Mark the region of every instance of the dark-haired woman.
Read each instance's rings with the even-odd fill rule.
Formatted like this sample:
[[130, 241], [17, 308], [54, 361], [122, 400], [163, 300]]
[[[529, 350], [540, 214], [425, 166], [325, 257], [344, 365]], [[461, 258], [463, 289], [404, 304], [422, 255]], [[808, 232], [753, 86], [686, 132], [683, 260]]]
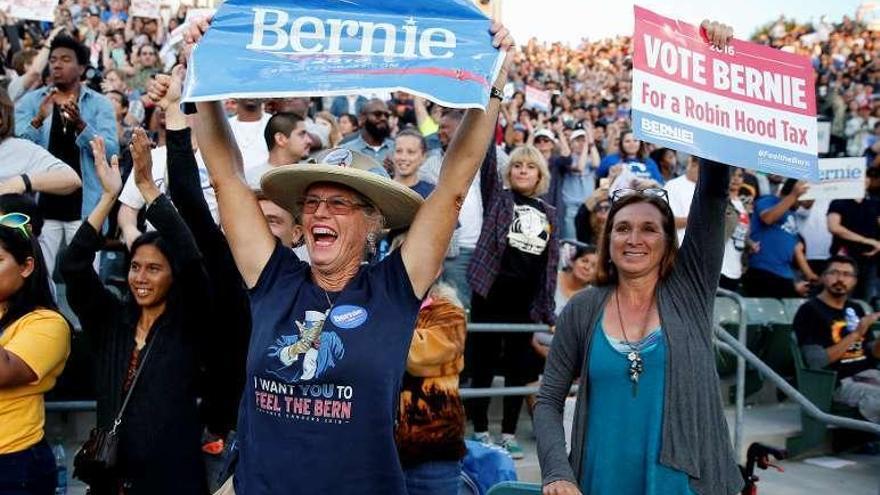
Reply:
[[8, 213], [0, 217], [0, 321], [0, 493], [7, 495], [51, 495], [55, 493], [57, 479], [54, 455], [44, 438], [44, 394], [53, 388], [70, 352], [70, 327], [57, 310], [50, 291], [46, 269], [38, 243], [34, 239], [28, 224], [30, 218], [20, 213]]
[[[150, 146], [144, 130], [136, 129], [131, 146], [136, 184], [147, 202], [147, 218], [158, 230], [138, 238], [132, 245], [128, 280], [130, 293], [120, 300], [104, 287], [92, 267], [92, 259], [102, 245], [99, 232], [122, 186], [116, 159], [110, 167], [104, 159], [96, 159], [96, 171], [103, 188], [100, 201], [75, 236], [62, 261], [62, 273], [67, 284], [68, 301], [96, 345], [98, 380], [97, 425], [109, 429], [119, 411], [126, 394], [132, 391], [119, 428], [118, 469], [110, 479], [101, 480], [90, 487], [93, 494], [131, 495], [169, 493], [185, 495], [207, 493], [200, 449], [201, 430], [196, 401], [197, 352], [206, 337], [199, 332], [210, 309], [206, 291], [208, 284], [201, 257], [192, 235], [168, 199], [157, 190], [151, 176]], [[91, 143], [97, 157], [104, 157], [103, 141], [99, 138]], [[135, 384], [134, 378], [140, 368], [140, 374]]]
[[664, 185], [664, 178], [657, 164], [648, 154], [646, 143], [636, 138], [632, 130], [626, 130], [621, 133], [618, 144], [619, 152], [605, 157], [597, 170], [597, 177], [602, 178], [607, 177], [614, 166], [621, 165], [639, 179], [653, 180]]
[[[534, 418], [545, 495], [612, 494], [620, 495], [646, 494], [683, 495], [731, 494], [740, 492], [743, 481], [736, 463], [720, 399], [713, 343], [713, 304], [724, 253], [724, 218], [728, 197], [728, 166], [703, 162], [689, 216], [688, 230], [679, 250], [673, 215], [662, 189], [615, 191], [599, 250], [597, 287], [575, 295], [560, 315], [547, 362]], [[571, 438], [571, 457], [566, 454], [563, 420], [564, 403], [574, 378], [581, 376]], [[704, 23], [709, 40], [717, 46], [726, 45], [732, 31], [724, 25]]]

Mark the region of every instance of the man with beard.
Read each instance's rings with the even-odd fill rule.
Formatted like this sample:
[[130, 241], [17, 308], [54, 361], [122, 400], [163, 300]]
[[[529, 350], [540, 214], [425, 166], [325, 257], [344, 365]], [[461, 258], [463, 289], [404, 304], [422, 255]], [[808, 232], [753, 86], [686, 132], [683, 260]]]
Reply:
[[858, 273], [855, 260], [844, 256], [833, 256], [822, 276], [824, 288], [820, 294], [801, 305], [792, 324], [805, 361], [810, 368], [831, 370], [837, 373], [838, 386], [833, 400], [858, 408], [865, 418], [876, 423], [880, 423], [880, 372], [877, 368], [877, 360], [880, 356], [880, 340], [874, 339], [871, 330], [872, 325], [880, 318], [880, 311], [865, 316], [861, 307], [851, 301], [849, 297], [857, 283]]
[[379, 99], [370, 99], [363, 107], [359, 115], [361, 131], [358, 138], [343, 144], [341, 147], [362, 153], [379, 163], [384, 163], [386, 158], [391, 154], [394, 148], [394, 141], [390, 139], [390, 129], [388, 121], [390, 112], [385, 102]]
[[876, 186], [877, 180], [870, 177], [877, 175], [877, 171], [871, 170], [866, 180], [866, 196], [862, 199], [853, 199], [835, 200], [830, 203], [827, 214], [828, 229], [833, 236], [831, 254], [839, 254], [851, 257], [857, 262], [859, 278], [854, 291], [854, 297], [873, 303], [880, 295], [880, 279], [878, 279], [878, 253], [880, 253], [880, 201], [875, 194], [879, 192], [872, 185]]
[[236, 115], [229, 118], [230, 127], [241, 152], [245, 171], [252, 167], [260, 166], [267, 162], [269, 153], [264, 136], [264, 132], [270, 116], [263, 111], [263, 103], [258, 99], [236, 99]]
[[[115, 114], [111, 102], [103, 95], [90, 89], [81, 83], [89, 62], [89, 50], [68, 35], [58, 35], [51, 43], [48, 62], [50, 79], [49, 85], [26, 94], [17, 102], [15, 112], [15, 134], [42, 147], [75, 170], [82, 177], [82, 189], [67, 195], [40, 194], [38, 206], [46, 219], [40, 241], [49, 274], [53, 272], [56, 256], [61, 243], [71, 239], [86, 215], [95, 207], [101, 195], [102, 188], [95, 173], [94, 162], [90, 141], [97, 136], [104, 136], [108, 158], [119, 152]], [[25, 184], [27, 193], [31, 193], [29, 184]]]

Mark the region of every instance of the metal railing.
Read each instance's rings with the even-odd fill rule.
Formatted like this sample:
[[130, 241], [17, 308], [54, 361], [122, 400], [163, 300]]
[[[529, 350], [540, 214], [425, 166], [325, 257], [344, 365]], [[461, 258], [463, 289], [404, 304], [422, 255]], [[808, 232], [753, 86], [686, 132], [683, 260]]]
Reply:
[[[747, 316], [744, 299], [740, 295], [730, 291], [719, 289], [716, 296], [730, 299], [738, 306], [739, 318], [736, 338], [718, 325], [715, 325], [716, 343], [721, 350], [736, 355], [737, 361], [736, 373], [734, 443], [735, 452], [741, 452], [744, 428], [745, 379], [746, 361], [760, 372], [788, 397], [795, 401], [811, 416], [821, 422], [831, 425], [874, 433], [880, 435], [880, 425], [864, 421], [829, 414], [821, 410], [800, 393], [783, 378], [751, 352], [746, 346], [747, 328]], [[463, 399], [531, 395], [539, 393], [539, 386], [460, 388], [460, 394]], [[486, 332], [549, 333], [549, 326], [541, 324], [468, 323], [468, 332]], [[46, 410], [54, 412], [68, 412], [93, 411], [97, 408], [95, 401], [56, 401], [46, 403]], [[578, 386], [573, 384], [571, 391], [576, 392]]]
[[[744, 433], [745, 376], [746, 368], [744, 355], [735, 352], [737, 361], [736, 371], [735, 406], [734, 445], [734, 451], [738, 456], [742, 446]], [[722, 297], [730, 299], [738, 306], [739, 317], [736, 340], [740, 347], [745, 349], [747, 342], [747, 323], [745, 303], [744, 299], [738, 294], [732, 291], [719, 288], [716, 292], [716, 297]], [[719, 327], [715, 327], [717, 332]], [[726, 336], [731, 336], [725, 332]]]
[[880, 435], [880, 425], [867, 421], [829, 414], [821, 410], [777, 373], [721, 327], [715, 326], [716, 337], [722, 341], [715, 343], [724, 351], [743, 357], [750, 365], [754, 367], [768, 379], [781, 391], [788, 397], [798, 403], [801, 408], [812, 417], [821, 422], [831, 425], [850, 429], [863, 431]]

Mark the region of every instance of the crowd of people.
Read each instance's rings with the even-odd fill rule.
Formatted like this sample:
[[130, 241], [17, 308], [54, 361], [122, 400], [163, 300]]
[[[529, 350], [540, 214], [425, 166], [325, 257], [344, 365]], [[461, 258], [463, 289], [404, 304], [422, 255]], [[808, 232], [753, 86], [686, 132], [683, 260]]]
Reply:
[[[880, 103], [880, 37], [857, 20], [798, 25], [781, 18], [753, 39], [813, 59], [820, 119], [831, 122], [827, 156], [864, 156], [868, 165], [864, 200], [801, 201], [810, 184], [758, 172], [748, 163], [721, 165], [638, 140], [631, 129], [632, 47], [629, 36], [568, 46], [531, 41], [515, 50], [505, 28], [493, 26], [494, 45], [509, 54], [487, 111], [450, 109], [404, 92], [309, 98], [242, 99], [181, 105], [187, 53], [209, 27], [207, 19], [188, 20], [185, 5], [164, 20], [130, 16], [125, 0], [63, 0], [52, 24], [3, 18], [1, 44], [6, 86], [0, 94], [0, 487], [24, 478], [16, 494], [54, 494], [54, 459], [43, 434], [43, 396], [61, 375], [75, 332], [56, 304], [70, 306], [91, 343], [96, 370], [97, 426], [89, 442], [119, 438], [113, 469], [97, 469], [86, 448], [77, 457], [77, 474], [96, 493], [269, 493], [306, 479], [309, 492], [345, 493], [347, 483], [369, 488], [368, 493], [457, 494], [468, 420], [476, 442], [500, 445], [514, 460], [524, 457], [516, 435], [524, 401], [533, 417], [546, 493], [734, 493], [741, 483], [717, 395], [716, 373], [710, 333], [715, 285], [753, 297], [814, 297], [796, 329], [809, 364], [844, 370], [839, 399], [861, 408], [865, 418], [880, 419], [879, 345], [871, 343], [870, 326], [878, 318], [847, 301], [880, 302]], [[505, 396], [499, 438], [491, 437], [487, 399], [460, 400], [459, 382], [487, 388], [498, 374], [509, 388], [542, 381], [537, 400]], [[554, 328], [554, 333], [466, 332], [467, 320], [479, 323], [538, 323]], [[569, 459], [562, 424], [562, 405], [577, 377], [590, 384], [579, 389]], [[637, 472], [622, 488], [613, 468], [638, 458]], [[710, 43], [726, 45], [730, 29], [713, 23], [707, 29]], [[617, 438], [636, 430], [644, 441], [634, 449], [622, 449]], [[551, 94], [549, 108], [526, 98], [526, 87]], [[236, 460], [222, 467], [221, 454]]]

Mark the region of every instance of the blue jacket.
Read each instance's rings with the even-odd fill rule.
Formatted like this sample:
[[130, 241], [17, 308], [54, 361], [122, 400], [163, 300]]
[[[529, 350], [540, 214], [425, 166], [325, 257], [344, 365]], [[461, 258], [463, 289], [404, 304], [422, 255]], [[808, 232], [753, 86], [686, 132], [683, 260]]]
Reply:
[[[100, 199], [102, 188], [95, 171], [94, 162], [90, 142], [96, 135], [104, 138], [108, 161], [110, 156], [119, 154], [116, 121], [112, 105], [105, 96], [82, 85], [78, 105], [82, 120], [86, 123], [86, 128], [76, 137], [76, 144], [80, 151], [80, 163], [83, 193], [82, 210], [81, 215], [84, 220], [94, 208]], [[31, 141], [48, 150], [53, 115], [48, 116], [39, 129], [34, 128], [31, 124], [39, 109], [40, 104], [48, 91], [48, 86], [26, 93], [15, 105], [15, 132], [17, 136]]]

